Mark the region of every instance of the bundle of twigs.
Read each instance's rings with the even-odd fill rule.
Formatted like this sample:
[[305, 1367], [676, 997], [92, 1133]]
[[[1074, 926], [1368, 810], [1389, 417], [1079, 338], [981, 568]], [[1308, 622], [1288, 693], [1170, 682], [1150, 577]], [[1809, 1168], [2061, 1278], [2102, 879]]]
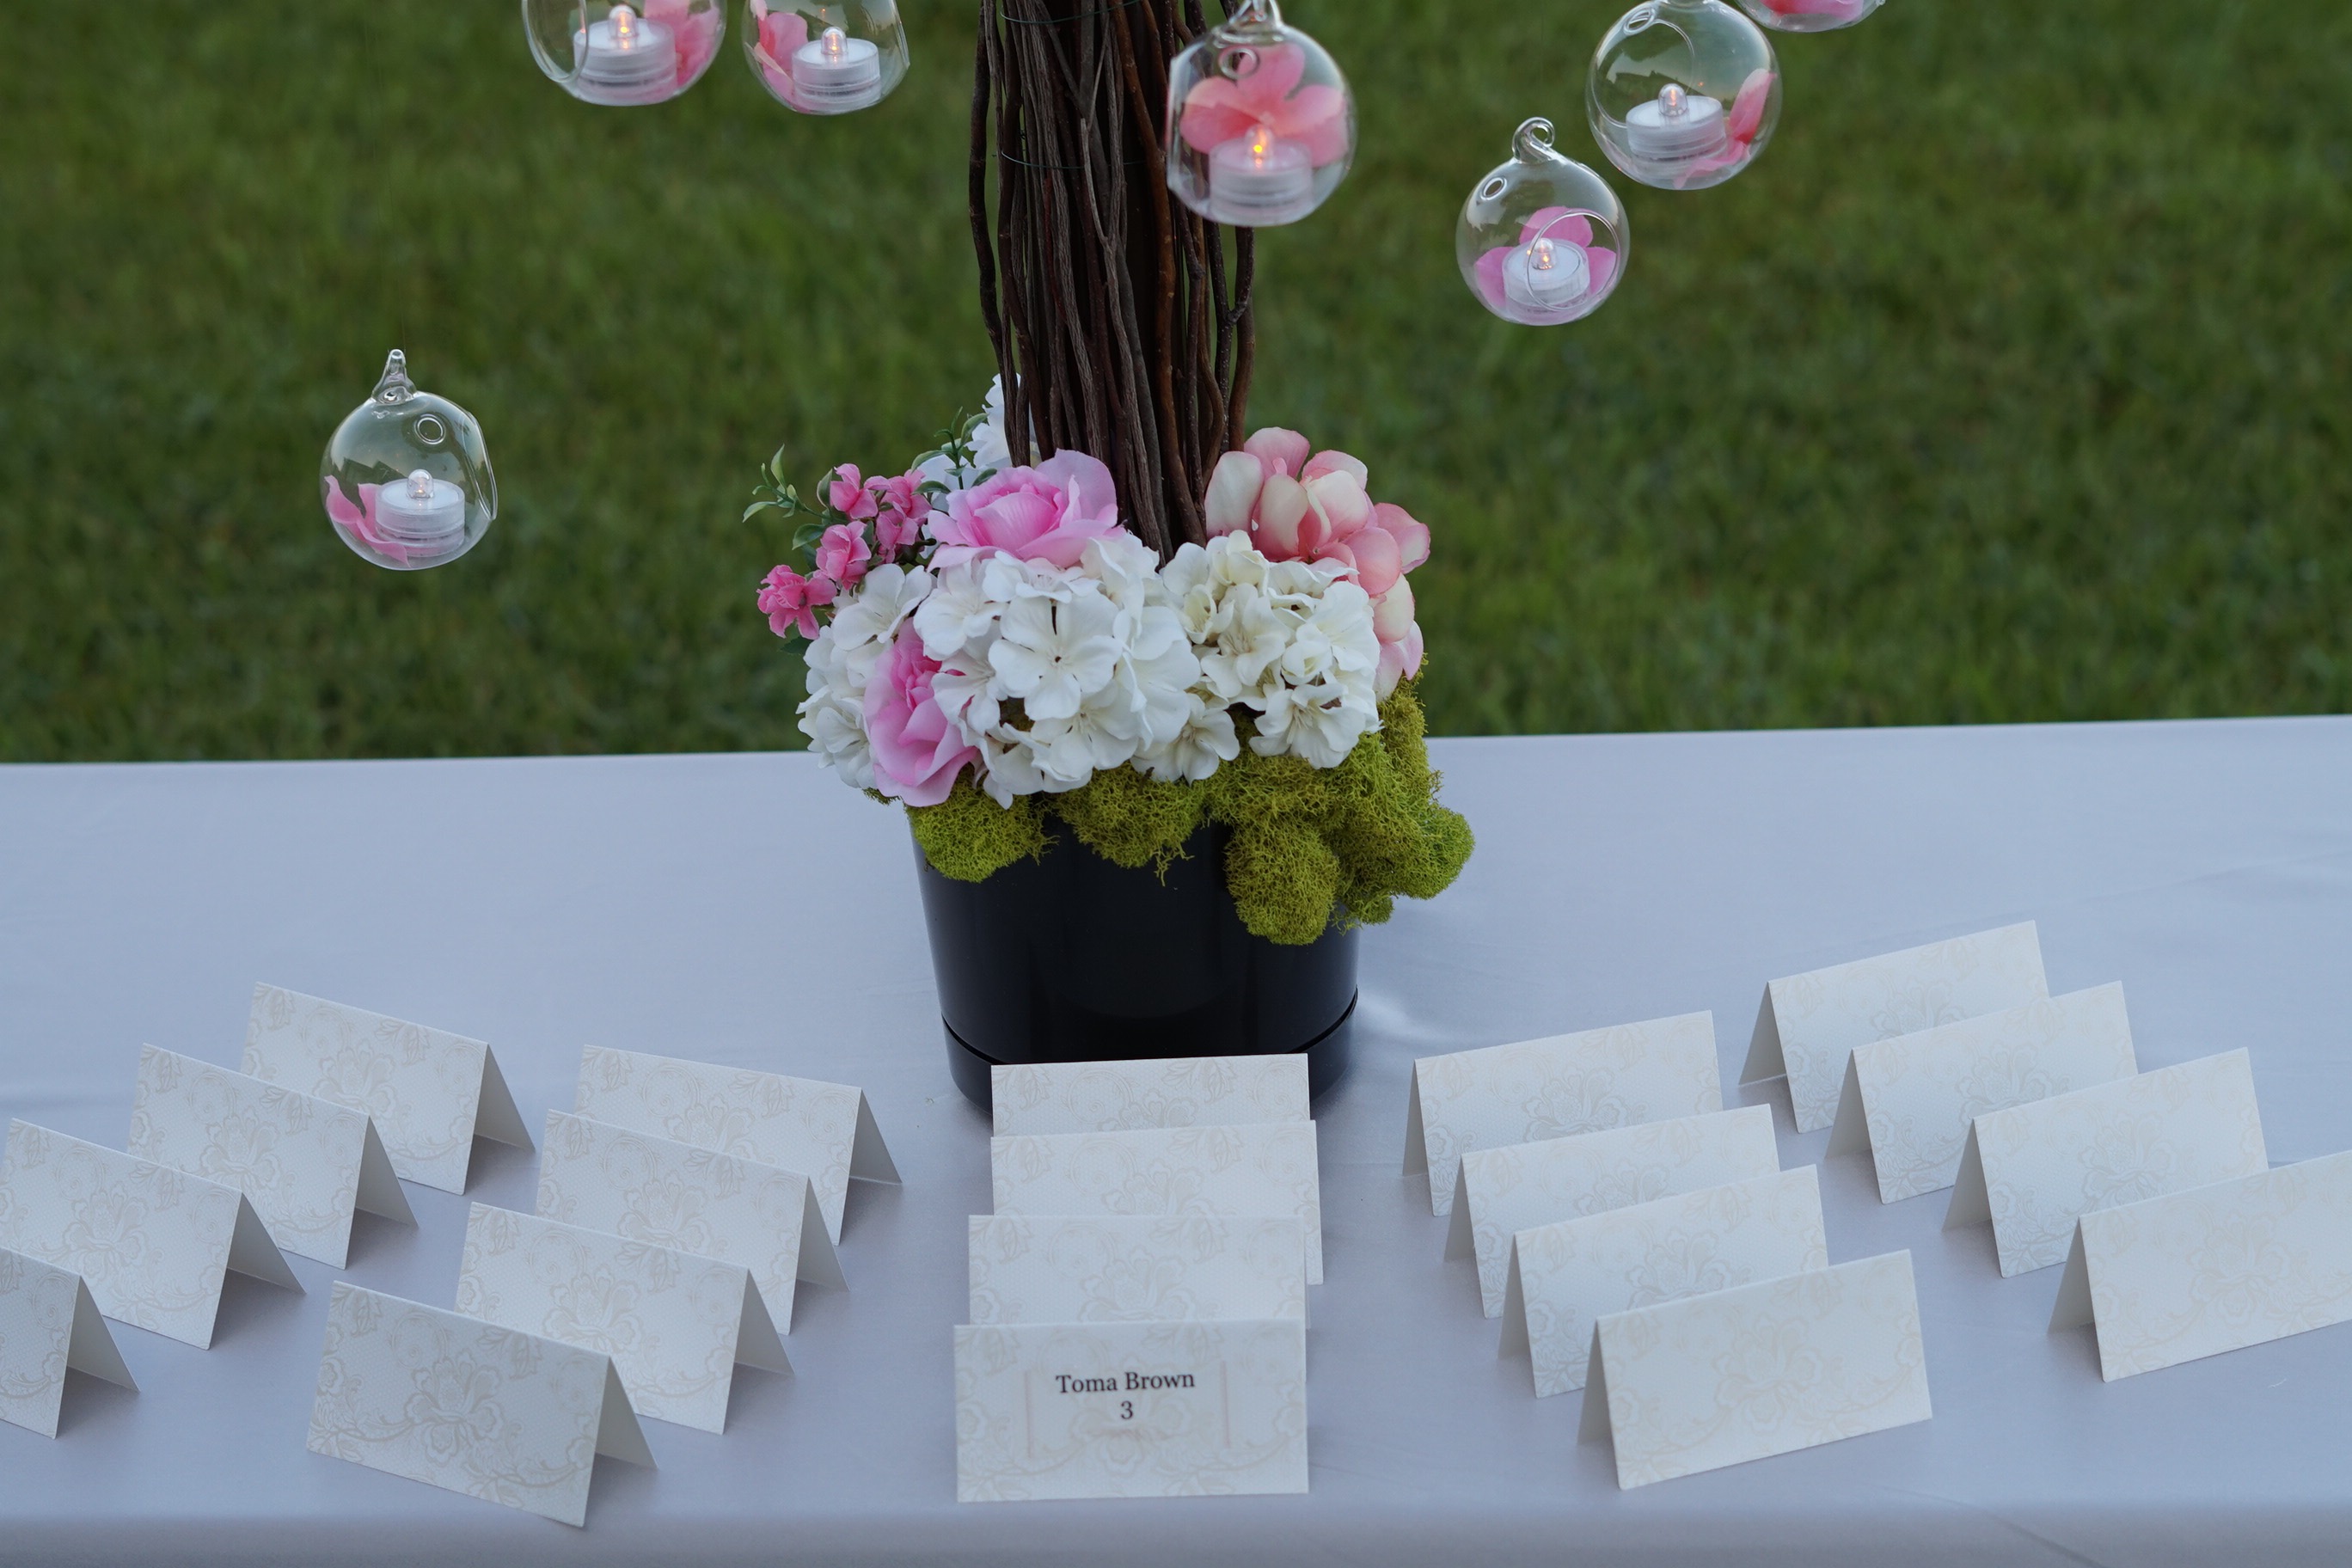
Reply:
[[[1006, 385], [1006, 431], [1016, 463], [1074, 447], [1102, 459], [1113, 471], [1129, 528], [1165, 557], [1184, 542], [1205, 542], [1202, 504], [1211, 468], [1241, 439], [1252, 365], [1252, 233], [1226, 234], [1175, 200], [1163, 179], [1162, 122], [1171, 60], [1206, 28], [1200, 0], [981, 0], [970, 174], [970, 202], [984, 318]], [[996, 179], [993, 222], [989, 209], [991, 167]]]

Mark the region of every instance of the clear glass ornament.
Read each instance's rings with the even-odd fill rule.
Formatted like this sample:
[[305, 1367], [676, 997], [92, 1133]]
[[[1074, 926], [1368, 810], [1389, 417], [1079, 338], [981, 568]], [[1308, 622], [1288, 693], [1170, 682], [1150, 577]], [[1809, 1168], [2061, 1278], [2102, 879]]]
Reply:
[[1650, 0], [1628, 12], [1602, 38], [1588, 75], [1588, 114], [1593, 135], [1611, 162], [1629, 177], [1657, 189], [1704, 189], [1732, 179], [1763, 152], [1778, 122], [1781, 100], [1780, 72], [1770, 41], [1758, 26], [1723, 0]]
[[452, 562], [478, 543], [497, 514], [496, 485], [478, 423], [468, 412], [447, 400], [420, 390], [409, 380], [404, 353], [394, 350], [370, 398], [342, 421], [327, 447], [320, 467], [325, 510], [340, 538], [362, 557], [393, 570], [421, 570]]
[[574, 97], [592, 103], [625, 106], [657, 103], [677, 97], [694, 84], [715, 59], [726, 29], [723, 0], [522, 0], [522, 11], [532, 52], [542, 70]]
[[773, 99], [800, 113], [824, 115], [846, 113], [872, 106], [892, 92], [907, 74], [910, 54], [894, 0], [829, 0], [823, 4], [747, 0], [742, 44], [754, 74]]
[[1853, 26], [1878, 9], [1885, 0], [1739, 0], [1744, 10], [1763, 26], [1779, 31], [1796, 33], [1823, 32]]
[[1348, 84], [1329, 55], [1308, 36], [1284, 24], [1276, 0], [1241, 0], [1225, 21], [1185, 49], [1171, 65], [1165, 142], [1167, 184], [1186, 206], [1216, 223], [1257, 229], [1296, 223], [1324, 204], [1346, 176], [1356, 147], [1355, 113]]
[[1580, 321], [1600, 308], [1622, 278], [1630, 245], [1629, 223], [1615, 193], [1595, 171], [1554, 151], [1551, 121], [1532, 117], [1514, 133], [1512, 159], [1489, 172], [1465, 204], [1457, 227], [1457, 259], [1465, 282], [1489, 311], [1507, 321], [1533, 326]]

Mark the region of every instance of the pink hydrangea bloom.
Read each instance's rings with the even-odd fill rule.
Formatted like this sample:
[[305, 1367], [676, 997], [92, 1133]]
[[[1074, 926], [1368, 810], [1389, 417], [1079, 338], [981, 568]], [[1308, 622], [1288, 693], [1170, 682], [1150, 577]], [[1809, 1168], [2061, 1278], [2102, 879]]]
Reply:
[[940, 546], [931, 563], [943, 569], [994, 552], [1068, 570], [1079, 564], [1088, 541], [1116, 537], [1119, 532], [1115, 481], [1105, 464], [1083, 453], [1064, 450], [1034, 468], [1013, 468], [949, 498], [947, 511], [929, 513], [929, 531]]
[[832, 584], [815, 584], [788, 566], [779, 565], [763, 580], [758, 598], [758, 609], [768, 616], [771, 628], [780, 637], [796, 631], [804, 638], [814, 641], [820, 632], [814, 610], [835, 596]]
[[1590, 279], [1585, 298], [1595, 298], [1607, 292], [1619, 263], [1615, 250], [1594, 244], [1595, 234], [1589, 217], [1560, 205], [1541, 209], [1524, 222], [1516, 246], [1493, 247], [1481, 256], [1476, 266], [1479, 291], [1488, 304], [1499, 310], [1510, 310], [1505, 285], [1505, 266], [1515, 248], [1529, 244], [1540, 235], [1557, 245], [1572, 245], [1584, 251]]
[[724, 7], [715, 1], [699, 11], [689, 10], [694, 0], [645, 0], [642, 15], [649, 21], [658, 23], [673, 31], [677, 57], [677, 86], [681, 90], [696, 79], [718, 50], [724, 25]]
[[1348, 104], [1343, 91], [1331, 86], [1298, 87], [1307, 64], [1303, 49], [1292, 43], [1260, 49], [1257, 68], [1238, 80], [1214, 76], [1197, 83], [1185, 97], [1180, 132], [1187, 143], [1203, 154], [1265, 126], [1275, 137], [1304, 144], [1312, 165], [1319, 168], [1345, 158], [1349, 150]]
[[922, 640], [910, 621], [901, 626], [889, 650], [870, 677], [865, 697], [865, 721], [875, 768], [876, 787], [883, 794], [914, 805], [933, 805], [946, 800], [962, 766], [979, 761], [980, 752], [964, 742], [940, 710], [932, 688], [940, 665], [925, 652]]
[[844, 587], [854, 584], [865, 575], [873, 556], [863, 530], [849, 524], [835, 524], [824, 531], [815, 552], [815, 564], [818, 574]]
[[1726, 169], [1736, 169], [1754, 155], [1753, 144], [1759, 132], [1778, 78], [1770, 69], [1759, 68], [1748, 75], [1726, 115], [1727, 144], [1722, 152], [1699, 159], [1675, 178], [1678, 187], [1686, 185], [1692, 181]]

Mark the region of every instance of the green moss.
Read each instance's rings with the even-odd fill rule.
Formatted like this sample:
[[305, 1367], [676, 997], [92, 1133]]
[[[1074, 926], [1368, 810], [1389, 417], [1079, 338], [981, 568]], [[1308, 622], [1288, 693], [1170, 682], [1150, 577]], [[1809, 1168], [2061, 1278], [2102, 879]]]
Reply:
[[1246, 929], [1276, 943], [1303, 944], [1320, 938], [1336, 917], [1372, 925], [1390, 919], [1396, 896], [1433, 898], [1451, 884], [1475, 847], [1466, 820], [1437, 803], [1438, 775], [1428, 766], [1425, 717], [1410, 681], [1381, 705], [1382, 725], [1335, 769], [1319, 770], [1295, 757], [1262, 757], [1248, 749], [1203, 784], [1161, 784], [1127, 767], [1105, 771], [1079, 790], [1058, 795], [1023, 797], [1010, 810], [1000, 807], [966, 778], [942, 805], [910, 810], [915, 835], [933, 866], [945, 876], [975, 882], [1045, 847], [1046, 816], [1059, 817], [1090, 849], [1124, 867], [1167, 866], [1205, 821], [1230, 828], [1225, 862], [1226, 881]]

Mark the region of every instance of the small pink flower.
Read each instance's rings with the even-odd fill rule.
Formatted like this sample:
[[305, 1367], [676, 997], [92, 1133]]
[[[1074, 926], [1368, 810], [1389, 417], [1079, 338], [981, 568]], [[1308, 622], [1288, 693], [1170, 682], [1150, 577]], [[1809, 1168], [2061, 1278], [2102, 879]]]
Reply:
[[1067, 570], [1079, 564], [1088, 541], [1116, 537], [1119, 532], [1115, 481], [1107, 466], [1085, 454], [1066, 449], [1034, 468], [1013, 468], [949, 498], [948, 510], [929, 514], [930, 535], [941, 546], [931, 563], [941, 569], [996, 552]]
[[1331, 86], [1298, 87], [1307, 64], [1304, 51], [1296, 44], [1282, 44], [1258, 50], [1256, 68], [1237, 80], [1213, 76], [1195, 85], [1186, 96], [1181, 115], [1181, 135], [1186, 142], [1203, 154], [1265, 126], [1276, 138], [1302, 142], [1314, 167], [1319, 168], [1345, 158], [1349, 148], [1348, 104], [1343, 91]]
[[855, 521], [866, 521], [874, 517], [877, 505], [856, 465], [842, 465], [828, 477], [827, 498], [832, 508]]
[[758, 609], [768, 616], [772, 630], [779, 637], [795, 632], [813, 642], [820, 632], [814, 612], [816, 602], [810, 595], [811, 583], [787, 565], [778, 565], [764, 578], [758, 598]]
[[963, 765], [979, 761], [979, 752], [964, 742], [938, 705], [933, 688], [940, 663], [927, 655], [920, 637], [910, 621], [901, 626], [890, 648], [869, 679], [865, 700], [866, 726], [875, 764], [876, 786], [881, 793], [916, 805], [936, 805], [947, 798]]
[[816, 572], [843, 586], [854, 584], [864, 576], [872, 559], [872, 553], [863, 530], [849, 524], [835, 524], [826, 529], [821, 537], [815, 554]]

